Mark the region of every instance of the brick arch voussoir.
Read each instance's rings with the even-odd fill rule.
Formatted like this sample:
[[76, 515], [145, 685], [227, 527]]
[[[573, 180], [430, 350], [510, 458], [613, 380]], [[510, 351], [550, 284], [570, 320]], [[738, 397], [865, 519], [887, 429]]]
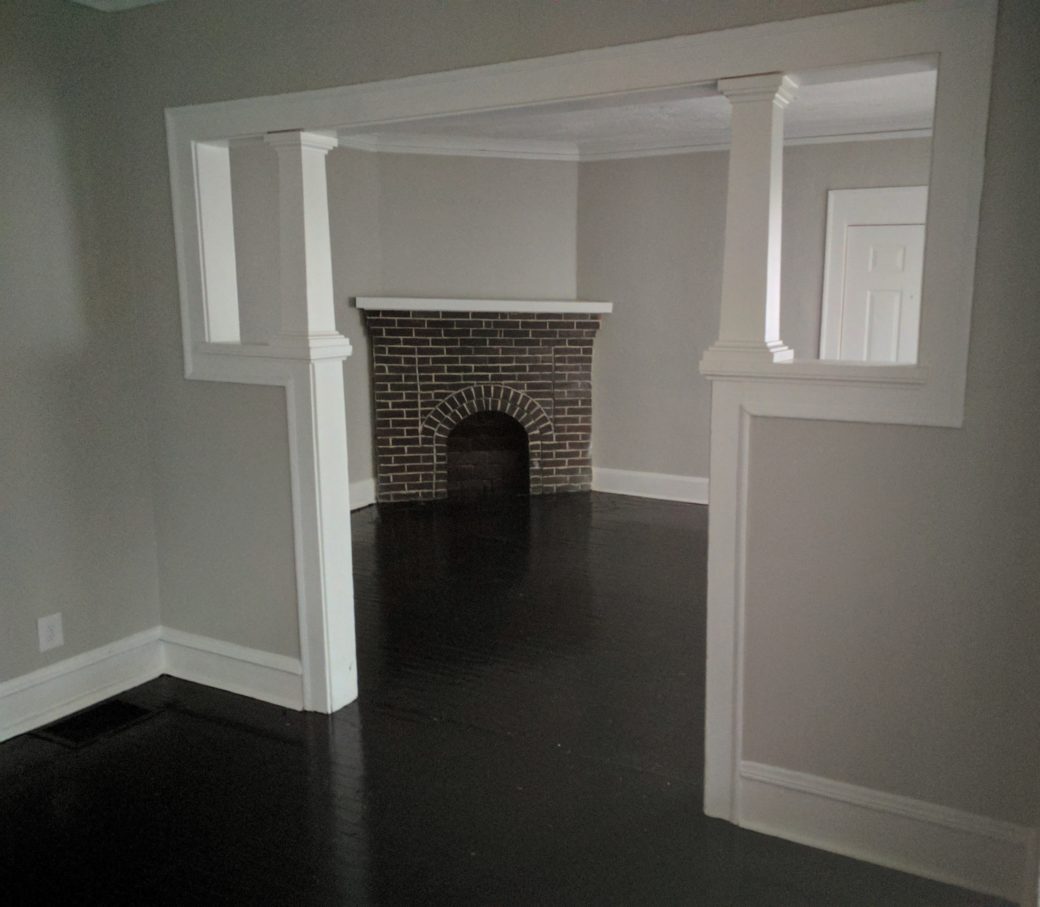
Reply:
[[444, 440], [460, 421], [477, 411], [501, 411], [518, 421], [528, 434], [529, 440], [538, 443], [552, 434], [552, 421], [542, 406], [526, 393], [503, 385], [471, 385], [449, 395], [434, 407], [423, 422], [422, 433], [436, 441]]

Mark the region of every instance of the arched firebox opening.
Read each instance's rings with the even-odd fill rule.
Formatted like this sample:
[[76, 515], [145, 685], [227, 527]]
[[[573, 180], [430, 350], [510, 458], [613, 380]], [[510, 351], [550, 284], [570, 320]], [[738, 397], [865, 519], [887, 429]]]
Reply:
[[529, 470], [529, 448], [527, 432], [519, 422], [503, 412], [495, 411], [482, 411], [469, 416], [457, 424], [447, 438], [447, 493], [449, 498], [470, 498], [482, 496], [511, 496], [528, 494], [530, 489]]

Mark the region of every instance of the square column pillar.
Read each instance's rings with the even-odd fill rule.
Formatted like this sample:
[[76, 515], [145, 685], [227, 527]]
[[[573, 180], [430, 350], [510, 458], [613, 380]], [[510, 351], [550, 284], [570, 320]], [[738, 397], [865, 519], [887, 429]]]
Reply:
[[719, 80], [718, 89], [732, 104], [726, 224], [719, 338], [702, 358], [701, 369], [706, 372], [745, 365], [792, 360], [794, 354], [780, 339], [780, 273], [782, 209], [783, 111], [794, 96], [796, 84], [784, 74], [774, 73]]
[[338, 144], [336, 138], [319, 133], [288, 131], [268, 134], [264, 140], [276, 150], [278, 159], [281, 317], [281, 332], [274, 345], [311, 348], [342, 343], [343, 339], [336, 329], [334, 303], [325, 155]]
[[342, 353], [326, 358], [291, 359], [285, 363], [289, 379], [286, 385], [295, 544], [296, 576], [303, 675], [304, 709], [330, 713], [357, 699], [358, 691], [346, 420]]
[[289, 431], [304, 708], [331, 713], [357, 698], [357, 685], [346, 420], [342, 362], [351, 351], [349, 341], [336, 330], [325, 158], [337, 140], [321, 134], [295, 131], [269, 134], [265, 138], [278, 155], [281, 313], [281, 332], [264, 352], [265, 359], [277, 369], [286, 387]]

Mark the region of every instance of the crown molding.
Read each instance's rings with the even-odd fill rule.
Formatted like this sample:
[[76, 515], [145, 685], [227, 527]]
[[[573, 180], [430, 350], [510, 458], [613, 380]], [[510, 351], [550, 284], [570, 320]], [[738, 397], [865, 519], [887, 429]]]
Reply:
[[578, 161], [580, 157], [578, 144], [566, 141], [512, 140], [484, 138], [424, 135], [346, 135], [339, 138], [339, 146], [372, 152], [525, 159], [559, 161]]
[[[584, 162], [723, 151], [728, 151], [729, 143], [700, 144], [685, 142], [674, 143], [640, 140], [610, 140], [580, 143], [558, 141], [486, 139], [429, 135], [417, 136], [382, 136], [369, 134], [340, 136], [339, 146], [374, 153], [414, 154], [573, 162]], [[784, 146], [791, 147], [805, 145], [912, 139], [930, 137], [933, 132], [928, 128], [788, 138]]]
[[873, 141], [900, 140], [920, 138], [932, 138], [932, 128], [921, 128], [919, 129], [910, 129], [860, 133], [836, 134], [821, 136], [794, 137], [785, 140], [785, 146], [795, 146]]

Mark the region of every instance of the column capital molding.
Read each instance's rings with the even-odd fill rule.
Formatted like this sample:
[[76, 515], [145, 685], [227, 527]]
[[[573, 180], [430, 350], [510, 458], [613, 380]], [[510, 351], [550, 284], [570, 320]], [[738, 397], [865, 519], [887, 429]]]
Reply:
[[264, 142], [278, 150], [284, 148], [308, 148], [326, 153], [338, 146], [338, 140], [335, 135], [321, 132], [293, 130], [271, 132], [264, 135]]
[[786, 107], [796, 96], [798, 83], [789, 76], [782, 73], [766, 73], [760, 74], [720, 79], [717, 83], [717, 89], [733, 104], [758, 101], [771, 101], [782, 107]]

